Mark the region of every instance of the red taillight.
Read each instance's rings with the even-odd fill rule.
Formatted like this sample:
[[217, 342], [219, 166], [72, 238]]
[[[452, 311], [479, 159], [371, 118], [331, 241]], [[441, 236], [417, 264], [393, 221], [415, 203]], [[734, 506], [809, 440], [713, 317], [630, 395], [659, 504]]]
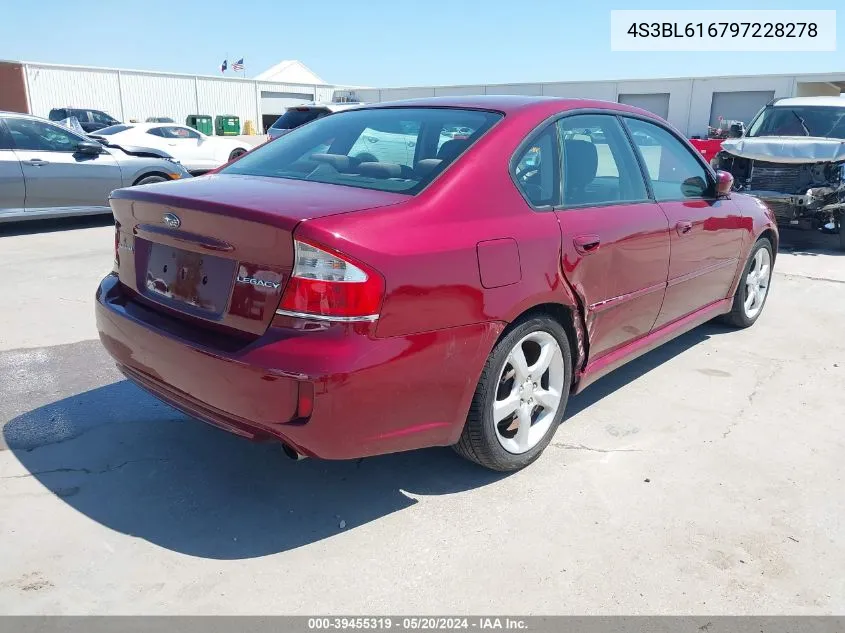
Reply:
[[290, 315], [312, 316], [318, 318], [354, 321], [376, 320], [384, 292], [384, 282], [380, 274], [365, 265], [337, 252], [295, 239], [295, 263], [292, 275], [285, 289], [279, 308], [280, 313]]

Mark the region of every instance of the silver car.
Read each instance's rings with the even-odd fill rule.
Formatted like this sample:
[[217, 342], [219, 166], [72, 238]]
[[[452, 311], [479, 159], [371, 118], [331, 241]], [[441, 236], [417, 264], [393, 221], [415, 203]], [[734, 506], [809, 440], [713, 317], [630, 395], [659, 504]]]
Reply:
[[111, 191], [124, 187], [191, 177], [187, 171], [164, 152], [150, 149], [108, 146], [44, 119], [28, 115], [0, 111], [0, 222], [16, 220], [109, 213], [108, 198]]

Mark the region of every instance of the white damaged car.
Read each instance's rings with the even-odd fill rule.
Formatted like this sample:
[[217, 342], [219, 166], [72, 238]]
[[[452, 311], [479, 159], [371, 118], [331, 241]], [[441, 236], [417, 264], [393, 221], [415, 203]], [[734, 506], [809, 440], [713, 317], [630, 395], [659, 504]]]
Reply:
[[759, 112], [743, 137], [724, 141], [721, 152], [713, 160], [714, 168], [728, 171], [734, 176], [736, 189], [757, 197], [766, 202], [781, 224], [840, 233], [840, 246], [845, 250], [845, 231], [842, 224], [845, 211], [845, 97], [797, 97], [777, 100]]

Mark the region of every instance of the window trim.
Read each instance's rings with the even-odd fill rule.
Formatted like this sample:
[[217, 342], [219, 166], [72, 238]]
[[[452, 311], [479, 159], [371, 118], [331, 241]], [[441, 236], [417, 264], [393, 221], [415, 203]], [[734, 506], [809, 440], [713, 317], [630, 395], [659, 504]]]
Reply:
[[[622, 119], [621, 123], [629, 137], [629, 141], [633, 147], [634, 151], [638, 158], [641, 170], [649, 188], [652, 192], [652, 199], [656, 202], [677, 202], [701, 200], [706, 201], [715, 201], [724, 198], [716, 193], [717, 178], [713, 167], [704, 159], [703, 155], [690, 144], [688, 139], [684, 138], [665, 125], [648, 117], [631, 113], [619, 113], [618, 118]], [[630, 118], [654, 125], [665, 131], [682, 145], [704, 169], [708, 184], [707, 192], [710, 194], [699, 197], [687, 197], [683, 196], [676, 198], [665, 199], [658, 201], [651, 185], [651, 178], [637, 144], [633, 142], [632, 133], [624, 119]]]
[[[40, 123], [47, 126], [56, 128], [60, 131], [67, 134], [71, 139], [77, 139], [77, 145], [88, 140], [78, 135], [74, 132], [61, 126], [54, 122], [48, 120], [44, 120], [36, 118], [18, 117], [9, 117], [9, 119], [17, 119], [25, 121], [32, 121], [36, 123]], [[8, 131], [12, 141], [13, 150], [23, 152], [54, 152], [68, 154], [74, 154], [78, 153], [78, 146], [71, 149], [36, 149], [18, 148], [15, 143], [13, 134], [11, 133], [11, 129], [7, 126]]]

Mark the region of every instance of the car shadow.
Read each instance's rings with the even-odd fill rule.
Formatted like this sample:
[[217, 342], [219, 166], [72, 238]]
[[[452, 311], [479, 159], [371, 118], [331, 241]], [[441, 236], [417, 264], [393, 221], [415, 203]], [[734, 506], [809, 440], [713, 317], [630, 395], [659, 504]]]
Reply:
[[35, 477], [44, 487], [84, 515], [109, 528], [183, 554], [221, 560], [247, 559], [286, 551], [325, 539], [417, 504], [417, 496], [453, 494], [487, 485], [505, 477], [464, 461], [446, 447], [349, 461], [291, 460], [283, 455], [280, 443], [253, 443], [183, 416], [124, 380], [60, 400], [15, 417], [3, 427], [4, 441], [28, 473], [5, 479]]
[[636, 380], [666, 362], [695, 346], [715, 336], [737, 331], [733, 328], [711, 321], [696, 328], [664, 344], [636, 359], [623, 365], [589, 386], [582, 392], [571, 397], [567, 405], [565, 421], [580, 413], [612, 393]]
[[838, 234], [804, 230], [786, 227], [782, 227], [779, 232], [780, 240], [778, 252], [801, 256], [808, 256], [813, 257], [821, 255], [832, 256], [845, 256], [845, 251], [839, 247], [840, 238]]
[[0, 238], [34, 234], [42, 234], [76, 229], [109, 226], [114, 224], [114, 216], [108, 211], [101, 214], [84, 216], [18, 221], [9, 221], [0, 223]]
[[[27, 471], [7, 479], [36, 478], [46, 489], [86, 516], [107, 527], [179, 553], [211, 559], [229, 560], [253, 558], [282, 552], [326, 539], [415, 505], [418, 497], [459, 493], [492, 484], [506, 477], [462, 460], [448, 448], [436, 448], [350, 461], [288, 460], [276, 443], [255, 444], [185, 417], [124, 380], [72, 395], [16, 416], [3, 427], [3, 440]], [[691, 347], [729, 329], [707, 323], [616, 370], [570, 400], [567, 417], [575, 415]]]

